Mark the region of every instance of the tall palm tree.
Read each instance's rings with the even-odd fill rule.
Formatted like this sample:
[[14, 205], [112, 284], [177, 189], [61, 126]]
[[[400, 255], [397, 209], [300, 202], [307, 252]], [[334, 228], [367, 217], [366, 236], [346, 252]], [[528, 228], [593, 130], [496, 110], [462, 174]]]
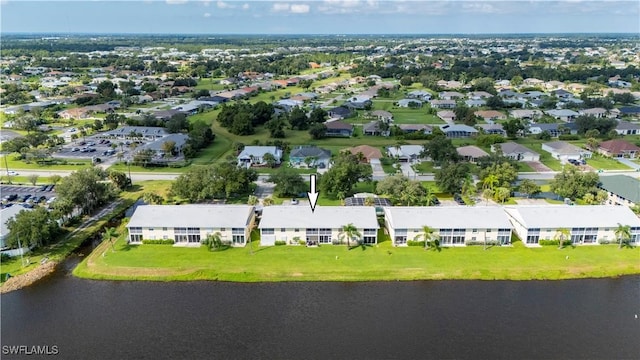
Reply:
[[631, 236], [631, 229], [629, 225], [623, 225], [619, 223], [618, 222], [618, 226], [615, 231], [615, 234], [618, 240], [619, 246], [620, 249], [622, 246], [623, 241], [627, 241], [630, 240]]
[[348, 247], [350, 244], [350, 240], [354, 238], [361, 238], [361, 234], [357, 229], [357, 227], [352, 223], [348, 223], [350, 224], [344, 225], [342, 226], [339, 237], [342, 242], [346, 237]]
[[248, 197], [247, 204], [252, 206], [256, 206], [254, 205], [258, 204], [258, 198], [254, 195], [249, 195]]
[[222, 247], [222, 236], [220, 232], [216, 232], [208, 235], [204, 242], [204, 243], [208, 248], [209, 250], [218, 249]]
[[488, 200], [494, 196], [494, 190], [490, 188], [485, 188], [482, 193], [482, 197], [485, 199], [486, 203], [487, 206], [488, 204]]
[[431, 246], [431, 241], [432, 241], [434, 237], [433, 238], [434, 229], [428, 226], [424, 225], [422, 228], [422, 233], [416, 235], [414, 239], [417, 240], [421, 238], [425, 241], [425, 248], [430, 248]]
[[483, 184], [483, 189], [494, 189], [495, 186], [498, 185], [499, 181], [496, 175], [494, 174], [489, 174], [484, 178], [482, 182]]
[[103, 234], [103, 240], [109, 241], [111, 245], [113, 251], [115, 251], [114, 244], [112, 240], [113, 238], [118, 236], [118, 235], [115, 228], [113, 227], [108, 227], [110, 228], [105, 228], [105, 230]]
[[437, 198], [434, 191], [432, 187], [428, 186], [427, 185], [426, 190], [424, 197], [424, 204], [427, 206], [431, 206], [436, 205], [436, 200]]
[[262, 200], [263, 206], [270, 206], [274, 204], [273, 198], [269, 197], [266, 197]]
[[564, 242], [571, 237], [570, 230], [566, 228], [558, 228], [556, 232], [554, 239], [559, 241], [559, 249], [562, 249], [564, 245]]

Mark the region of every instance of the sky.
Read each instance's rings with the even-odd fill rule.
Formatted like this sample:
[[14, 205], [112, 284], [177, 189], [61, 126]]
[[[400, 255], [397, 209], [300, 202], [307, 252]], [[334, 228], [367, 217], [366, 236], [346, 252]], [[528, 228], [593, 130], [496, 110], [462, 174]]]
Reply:
[[0, 32], [5, 33], [19, 32], [38, 33], [83, 33], [240, 34], [481, 34], [506, 33], [640, 33], [640, 1], [524, 0], [487, 0], [483, 1], [463, 0], [434, 1], [389, 0], [385, 1], [371, 0], [257, 1], [225, 0], [138, 0], [134, 1], [112, 0], [59, 1], [0, 0]]

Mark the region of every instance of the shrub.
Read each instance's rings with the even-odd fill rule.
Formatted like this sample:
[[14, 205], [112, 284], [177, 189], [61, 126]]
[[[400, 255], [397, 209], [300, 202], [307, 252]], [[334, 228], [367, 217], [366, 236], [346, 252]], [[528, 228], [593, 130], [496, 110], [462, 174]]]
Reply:
[[[474, 246], [481, 245], [485, 245], [485, 242], [483, 241], [469, 241], [464, 244], [468, 245], [472, 245]], [[486, 245], [492, 246], [496, 246], [500, 244], [496, 241], [488, 241], [487, 240]]]
[[570, 140], [579, 140], [580, 138], [580, 136], [576, 135], [564, 134], [566, 135], [561, 135], [557, 138], [559, 138], [559, 140], [565, 140], [563, 141]]
[[153, 240], [143, 239], [142, 242], [143, 244], [147, 244], [166, 245], [173, 245], [175, 240], [169, 239]]
[[[539, 240], [539, 245], [544, 246], [558, 246], [559, 244], [559, 240]], [[568, 246], [572, 244], [571, 240], [564, 240], [563, 245], [564, 246]]]
[[3, 253], [1, 254], [0, 255], [0, 263], [3, 263], [8, 261], [12, 258], [7, 254]]
[[304, 240], [298, 240], [298, 244], [301, 245], [306, 245], [306, 241]]
[[341, 245], [341, 241], [336, 239], [332, 240], [332, 245]]
[[407, 243], [408, 246], [412, 246], [425, 247], [425, 241], [418, 241], [408, 240]]
[[280, 240], [276, 240], [275, 243], [276, 246], [286, 245], [286, 241]]
[[610, 240], [600, 239], [599, 238], [598, 243], [604, 245], [609, 244], [613, 244], [618, 243], [614, 240]]

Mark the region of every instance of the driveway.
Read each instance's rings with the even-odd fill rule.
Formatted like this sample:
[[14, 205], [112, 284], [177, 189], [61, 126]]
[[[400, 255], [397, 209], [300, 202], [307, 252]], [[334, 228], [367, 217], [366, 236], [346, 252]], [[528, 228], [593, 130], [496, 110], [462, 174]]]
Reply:
[[379, 177], [383, 177], [387, 176], [383, 169], [379, 159], [370, 159], [370, 164], [372, 168], [372, 176], [374, 177], [378, 176]]
[[411, 166], [413, 164], [409, 163], [399, 163], [401, 164], [401, 168], [402, 174], [406, 176], [411, 179], [415, 179], [417, 175], [416, 173]]
[[536, 172], [547, 172], [554, 171], [542, 163], [538, 161], [526, 161], [528, 162], [524, 162], [528, 165]]
[[617, 160], [621, 163], [628, 166], [633, 169], [637, 171], [640, 171], [640, 164], [634, 162], [628, 159], [622, 158], [618, 158]]

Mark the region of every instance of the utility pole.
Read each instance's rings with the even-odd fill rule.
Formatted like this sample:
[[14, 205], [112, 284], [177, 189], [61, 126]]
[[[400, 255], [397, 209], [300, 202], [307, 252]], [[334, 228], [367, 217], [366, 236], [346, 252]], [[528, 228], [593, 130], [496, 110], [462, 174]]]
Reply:
[[10, 177], [9, 171], [7, 159], [8, 153], [6, 153], [3, 155], [4, 159], [5, 167], [8, 180], [8, 183], [11, 184], [12, 184], [11, 179], [11, 175]]

